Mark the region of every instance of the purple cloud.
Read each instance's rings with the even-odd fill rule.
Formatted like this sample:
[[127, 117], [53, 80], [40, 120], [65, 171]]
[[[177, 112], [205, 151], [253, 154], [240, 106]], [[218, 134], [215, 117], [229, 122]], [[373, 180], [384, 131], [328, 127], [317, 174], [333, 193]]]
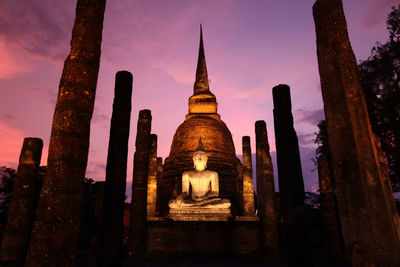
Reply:
[[70, 35], [71, 23], [73, 20], [74, 3], [70, 1], [65, 1], [57, 0], [49, 2], [44, 0], [30, 1], [26, 0], [19, 1], [5, 0], [0, 3], [0, 38], [5, 39], [8, 43], [19, 47], [32, 56], [36, 57], [47, 58], [58, 61], [63, 60], [67, 51], [66, 49]]
[[387, 15], [390, 11], [390, 7], [398, 4], [398, 1], [394, 0], [374, 0], [371, 5], [368, 9], [364, 16], [362, 20], [362, 25], [367, 29], [371, 29], [377, 26], [386, 22], [386, 17]]
[[55, 106], [57, 98], [58, 90], [59, 89], [54, 89], [35, 87], [29, 87], [24, 89], [29, 93], [43, 95], [45, 95], [48, 99], [51, 106]]
[[14, 115], [6, 113], [4, 113], [0, 115], [1, 117], [7, 120], [12, 120], [16, 117]]
[[299, 133], [297, 137], [298, 137], [298, 141], [300, 145], [304, 145], [304, 146], [308, 145], [313, 144], [313, 140], [315, 137], [315, 135], [313, 134], [309, 134], [311, 133], [305, 134]]
[[108, 115], [102, 114], [94, 114], [93, 118], [92, 119], [92, 123], [104, 122], [105, 121], [110, 121], [111, 119]]
[[308, 110], [299, 109], [295, 111], [300, 114], [300, 117], [299, 122], [309, 123], [309, 124], [317, 126], [315, 125], [317, 125], [319, 121], [324, 119], [324, 113], [323, 109], [313, 110], [310, 111]]
[[94, 178], [95, 180], [99, 180], [95, 178], [102, 177], [104, 177], [105, 174], [106, 164], [101, 162], [95, 162], [91, 161], [93, 162], [88, 162], [88, 166], [87, 167], [85, 176], [89, 178]]

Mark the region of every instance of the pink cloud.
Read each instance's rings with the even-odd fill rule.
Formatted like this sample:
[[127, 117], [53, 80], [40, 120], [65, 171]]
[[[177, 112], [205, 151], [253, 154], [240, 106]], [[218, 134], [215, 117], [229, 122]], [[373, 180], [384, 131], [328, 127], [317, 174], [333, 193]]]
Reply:
[[[19, 159], [19, 155], [22, 147], [23, 141], [26, 136], [23, 132], [16, 129], [10, 127], [0, 122], [0, 148], [1, 146], [0, 155], [0, 165], [6, 165], [17, 169]], [[42, 154], [41, 165], [47, 165], [47, 149], [46, 145], [43, 149]]]
[[22, 147], [23, 139], [24, 134], [22, 132], [7, 126], [7, 125], [0, 123], [0, 148], [1, 146], [0, 155], [0, 165], [8, 165], [12, 167], [16, 168], [18, 164], [19, 154]]
[[31, 71], [31, 69], [25, 62], [20, 60], [10, 48], [4, 40], [0, 40], [0, 79], [10, 79], [22, 73], [25, 73]]
[[188, 62], [184, 62], [176, 61], [175, 62], [167, 63], [155, 64], [154, 67], [159, 67], [169, 75], [173, 77], [176, 82], [184, 84], [192, 84], [194, 81], [195, 74], [193, 72], [193, 66], [189, 66]]
[[59, 63], [65, 58], [68, 41], [72, 24], [74, 11], [74, 3], [69, 1], [54, 0], [50, 6], [45, 0], [29, 1], [15, 1], [5, 0], [0, 3], [0, 39], [7, 40], [7, 44], [22, 52], [29, 57], [45, 59], [50, 59]]
[[301, 122], [308, 123], [312, 125], [317, 125], [319, 121], [323, 120], [325, 116], [324, 114], [324, 110], [322, 109], [314, 110], [310, 110], [298, 109], [295, 111], [299, 116], [300, 117], [298, 121]]
[[267, 97], [266, 86], [259, 86], [261, 87], [251, 88], [250, 88], [246, 90], [237, 90], [234, 96], [239, 99], [255, 101], [257, 102], [255, 103], [264, 102], [266, 97]]
[[319, 193], [319, 185], [317, 184], [315, 184], [311, 186], [311, 192], [315, 193]]

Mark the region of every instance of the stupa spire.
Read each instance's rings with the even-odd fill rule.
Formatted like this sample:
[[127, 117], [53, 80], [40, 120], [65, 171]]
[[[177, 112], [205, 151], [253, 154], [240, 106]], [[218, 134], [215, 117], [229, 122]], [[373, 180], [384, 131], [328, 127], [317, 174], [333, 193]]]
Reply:
[[209, 87], [208, 77], [205, 58], [204, 51], [203, 38], [202, 31], [202, 27], [200, 24], [200, 38], [199, 53], [196, 74], [196, 80], [194, 84], [194, 91], [193, 95], [189, 99], [189, 114], [187, 114], [186, 119], [188, 119], [194, 116], [210, 116], [216, 119], [220, 120], [220, 116], [217, 113], [217, 105], [216, 97], [210, 92]]
[[208, 77], [205, 58], [202, 29], [202, 25], [200, 25], [200, 41], [198, 59], [196, 74], [196, 80], [194, 84], [194, 94], [204, 93], [205, 92], [209, 92], [209, 86]]

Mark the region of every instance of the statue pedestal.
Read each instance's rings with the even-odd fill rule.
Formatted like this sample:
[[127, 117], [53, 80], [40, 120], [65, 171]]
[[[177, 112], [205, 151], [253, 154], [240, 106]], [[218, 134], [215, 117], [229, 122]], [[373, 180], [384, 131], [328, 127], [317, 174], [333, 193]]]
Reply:
[[169, 218], [175, 221], [228, 221], [232, 217], [231, 213], [230, 208], [215, 208], [193, 207], [182, 207], [178, 208], [170, 208]]

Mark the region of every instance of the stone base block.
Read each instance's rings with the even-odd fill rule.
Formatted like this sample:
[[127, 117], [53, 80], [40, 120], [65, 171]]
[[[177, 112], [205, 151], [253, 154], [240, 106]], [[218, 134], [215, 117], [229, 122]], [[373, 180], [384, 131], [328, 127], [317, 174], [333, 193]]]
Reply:
[[256, 216], [235, 216], [235, 221], [259, 221], [259, 218]]
[[228, 221], [232, 217], [231, 212], [229, 208], [222, 209], [210, 208], [206, 208], [192, 207], [188, 208], [170, 209], [169, 218], [175, 221]]

